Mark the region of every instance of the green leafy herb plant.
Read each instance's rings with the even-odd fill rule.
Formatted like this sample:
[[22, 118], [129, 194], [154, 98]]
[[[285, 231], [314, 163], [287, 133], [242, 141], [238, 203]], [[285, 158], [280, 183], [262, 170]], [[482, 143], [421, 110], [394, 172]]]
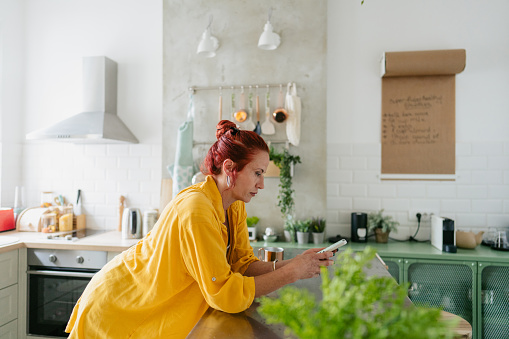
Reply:
[[452, 329], [458, 322], [441, 320], [441, 309], [405, 304], [408, 285], [400, 285], [391, 277], [367, 276], [362, 269], [374, 258], [376, 251], [368, 246], [363, 252], [354, 252], [349, 248], [338, 255], [332, 278], [328, 276], [327, 268], [322, 268], [322, 300], [318, 301], [307, 289], [288, 286], [281, 289], [278, 298], [261, 297], [258, 312], [270, 323], [280, 323], [285, 325], [287, 334], [293, 334], [301, 339], [331, 338], [374, 339], [410, 338], [415, 339], [449, 339], [455, 337]]
[[325, 231], [326, 225], [326, 220], [323, 218], [317, 217], [315, 217], [311, 219], [310, 224], [310, 228], [313, 233], [322, 233]]
[[304, 220], [299, 220], [295, 221], [294, 226], [296, 231], [299, 232], [303, 233], [307, 233], [310, 231], [311, 221], [312, 220], [306, 219]]
[[253, 227], [259, 222], [259, 218], [256, 216], [252, 216], [254, 217], [248, 217], [246, 218], [246, 222], [248, 227]]
[[292, 185], [291, 166], [301, 162], [300, 157], [289, 153], [288, 149], [284, 149], [283, 152], [278, 152], [271, 146], [270, 148], [269, 157], [280, 170], [280, 178], [278, 200], [278, 206], [280, 207], [283, 218], [286, 221], [288, 217], [293, 215], [295, 204], [293, 193]]
[[378, 228], [383, 232], [390, 232], [392, 231], [397, 232], [397, 227], [400, 223], [394, 220], [393, 220], [392, 216], [387, 216], [389, 215], [384, 216], [383, 213], [384, 209], [380, 209], [382, 210], [376, 212], [372, 212], [368, 214], [367, 226], [369, 231], [373, 231]]

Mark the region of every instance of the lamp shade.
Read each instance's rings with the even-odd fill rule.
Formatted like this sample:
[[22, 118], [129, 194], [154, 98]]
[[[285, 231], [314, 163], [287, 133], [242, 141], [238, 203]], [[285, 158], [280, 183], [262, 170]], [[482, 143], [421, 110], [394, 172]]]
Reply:
[[209, 30], [211, 29], [207, 28], [202, 35], [197, 50], [197, 54], [201, 55], [205, 57], [210, 58], [214, 57], [216, 54], [216, 50], [218, 49], [219, 45], [218, 39], [211, 35]]
[[270, 22], [268, 20], [264, 27], [264, 30], [259, 39], [258, 46], [260, 49], [269, 50], [273, 50], [277, 48], [279, 46], [280, 42], [280, 36], [277, 34], [273, 32], [273, 27]]

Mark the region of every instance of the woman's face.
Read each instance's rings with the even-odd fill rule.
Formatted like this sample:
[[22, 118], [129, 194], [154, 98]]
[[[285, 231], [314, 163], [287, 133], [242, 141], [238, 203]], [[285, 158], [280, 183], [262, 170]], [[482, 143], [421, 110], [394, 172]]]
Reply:
[[247, 203], [257, 194], [258, 190], [264, 188], [264, 173], [266, 172], [269, 162], [269, 154], [263, 151], [259, 151], [254, 156], [252, 161], [247, 164], [242, 170], [237, 173], [235, 184], [232, 191], [235, 200], [240, 200]]

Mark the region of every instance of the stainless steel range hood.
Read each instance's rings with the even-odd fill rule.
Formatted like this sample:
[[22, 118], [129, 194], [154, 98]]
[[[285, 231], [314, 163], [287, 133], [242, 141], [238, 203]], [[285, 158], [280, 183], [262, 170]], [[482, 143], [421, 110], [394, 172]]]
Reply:
[[26, 134], [26, 140], [45, 140], [62, 141], [74, 143], [138, 143], [137, 139], [117, 115], [117, 63], [103, 56], [83, 58], [83, 112], [70, 117], [49, 127]]

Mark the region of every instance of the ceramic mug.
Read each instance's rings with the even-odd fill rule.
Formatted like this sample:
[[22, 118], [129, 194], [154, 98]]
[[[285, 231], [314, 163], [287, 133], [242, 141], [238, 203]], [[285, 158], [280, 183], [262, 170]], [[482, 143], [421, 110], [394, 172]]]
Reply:
[[278, 261], [282, 261], [284, 257], [284, 249], [280, 247], [267, 247], [265, 248], [259, 248], [258, 251], [258, 256], [260, 260], [268, 262], [273, 261], [277, 259]]

